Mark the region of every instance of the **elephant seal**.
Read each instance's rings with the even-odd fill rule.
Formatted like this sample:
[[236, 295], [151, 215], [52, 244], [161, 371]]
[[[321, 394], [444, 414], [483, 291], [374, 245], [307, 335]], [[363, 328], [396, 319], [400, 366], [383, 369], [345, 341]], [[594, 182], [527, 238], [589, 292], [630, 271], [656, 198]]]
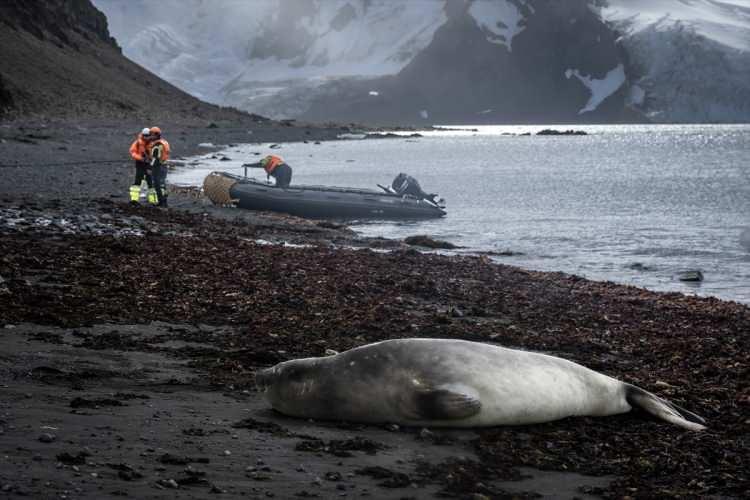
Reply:
[[624, 413], [637, 406], [657, 417], [689, 430], [703, 430], [705, 422], [702, 418], [644, 390], [558, 357], [461, 340], [415, 339], [384, 340], [327, 357], [290, 360], [256, 372], [256, 382], [274, 409], [284, 414], [296, 417], [369, 423], [393, 423], [410, 426], [479, 427], [541, 423], [573, 416], [603, 416]]

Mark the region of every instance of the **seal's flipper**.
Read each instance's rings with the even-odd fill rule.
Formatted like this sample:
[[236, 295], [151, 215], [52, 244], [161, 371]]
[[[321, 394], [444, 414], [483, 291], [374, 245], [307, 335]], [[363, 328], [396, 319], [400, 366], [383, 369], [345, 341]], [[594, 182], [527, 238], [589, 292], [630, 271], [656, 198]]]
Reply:
[[481, 401], [474, 396], [453, 390], [441, 389], [428, 390], [418, 391], [415, 395], [414, 401], [415, 411], [418, 419], [435, 420], [468, 418], [478, 413], [481, 408]]
[[640, 408], [653, 415], [661, 419], [686, 429], [694, 431], [698, 431], [706, 429], [705, 420], [701, 417], [661, 398], [649, 392], [635, 386], [628, 385], [626, 395], [627, 402], [632, 406]]

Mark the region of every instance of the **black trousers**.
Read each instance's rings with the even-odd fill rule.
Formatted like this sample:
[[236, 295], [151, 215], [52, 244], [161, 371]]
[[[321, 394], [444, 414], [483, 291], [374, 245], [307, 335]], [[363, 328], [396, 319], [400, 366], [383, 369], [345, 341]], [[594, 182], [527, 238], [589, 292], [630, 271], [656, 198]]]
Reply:
[[154, 184], [158, 202], [159, 205], [164, 206], [167, 204], [166, 198], [167, 198], [166, 184], [167, 168], [162, 165], [158, 164], [151, 167]]
[[292, 171], [291, 167], [284, 163], [275, 168], [271, 174], [275, 179], [275, 186], [277, 187], [286, 188], [290, 185], [292, 177]]
[[136, 171], [135, 178], [133, 185], [140, 185], [145, 177], [149, 189], [153, 187], [153, 179], [152, 175], [148, 174], [147, 171], [150, 167], [148, 163], [140, 161], [136, 161], [135, 164]]

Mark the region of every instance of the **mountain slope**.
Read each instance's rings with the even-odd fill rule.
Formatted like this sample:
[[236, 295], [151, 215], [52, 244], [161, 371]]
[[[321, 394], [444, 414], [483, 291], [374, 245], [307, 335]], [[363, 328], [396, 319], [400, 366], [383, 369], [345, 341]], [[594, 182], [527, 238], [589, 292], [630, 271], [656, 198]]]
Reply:
[[[648, 119], [659, 121], [750, 121], [747, 79], [750, 68], [750, 2], [743, 0], [289, 0], [224, 0], [219, 8], [208, 0], [130, 0], [93, 0], [108, 14], [125, 54], [200, 98], [276, 117], [298, 117], [317, 120], [352, 120], [394, 123], [560, 121], [626, 121]], [[146, 22], [130, 23], [134, 15]]]
[[175, 119], [186, 120], [227, 119], [246, 117], [243, 113], [219, 108], [202, 102], [161, 79], [124, 57], [108, 31], [106, 17], [87, 0], [4, 0], [0, 5], [0, 59], [4, 62], [0, 68], [0, 116], [74, 117]]
[[696, 122], [710, 122], [719, 121], [742, 122], [750, 121], [750, 12], [750, 1], [693, 0], [676, 5], [674, 0], [609, 0], [599, 14], [622, 35], [621, 44], [630, 56], [634, 93], [631, 97], [631, 104], [647, 113], [650, 118], [657, 121]]

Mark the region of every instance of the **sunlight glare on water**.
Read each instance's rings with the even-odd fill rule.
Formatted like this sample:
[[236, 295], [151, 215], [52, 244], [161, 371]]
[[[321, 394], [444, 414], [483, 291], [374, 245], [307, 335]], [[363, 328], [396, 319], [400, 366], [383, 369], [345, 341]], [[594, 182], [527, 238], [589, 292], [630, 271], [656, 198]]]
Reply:
[[[205, 154], [197, 167], [183, 169], [169, 177], [172, 183], [198, 186], [211, 169], [242, 173], [241, 164], [271, 153], [281, 155], [294, 169], [293, 183], [377, 188], [376, 183], [387, 185], [401, 171], [416, 177], [425, 191], [439, 193], [447, 202], [448, 215], [442, 219], [416, 222], [354, 222], [351, 227], [364, 235], [397, 238], [423, 233], [465, 247], [463, 251], [514, 252], [522, 255], [495, 258], [500, 262], [537, 270], [560, 271], [598, 280], [607, 280], [661, 290], [708, 295], [750, 303], [750, 251], [741, 244], [742, 235], [750, 223], [750, 125], [620, 125], [612, 126], [536, 126], [450, 127], [457, 130], [422, 132], [422, 138], [376, 139], [284, 144], [281, 149], [271, 150], [268, 144], [240, 145], [221, 152], [232, 159], [220, 162]], [[698, 286], [680, 282], [676, 275], [683, 270], [702, 270], [706, 280]], [[541, 128], [586, 130], [587, 136], [533, 136]], [[265, 178], [263, 171], [252, 171], [256, 178]]]

